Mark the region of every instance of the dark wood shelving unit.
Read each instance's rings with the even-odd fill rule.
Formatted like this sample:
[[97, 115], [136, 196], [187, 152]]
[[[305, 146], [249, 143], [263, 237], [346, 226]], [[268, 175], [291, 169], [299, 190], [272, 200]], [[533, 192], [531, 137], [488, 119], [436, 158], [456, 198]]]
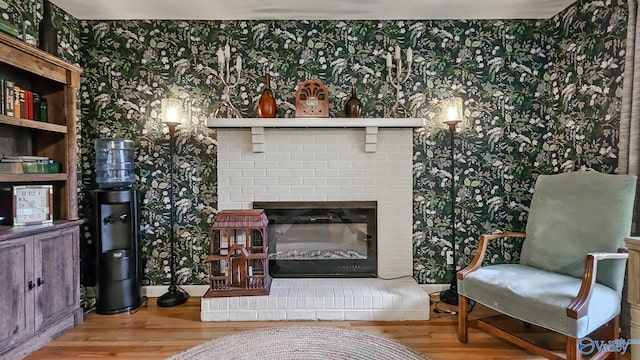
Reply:
[[[12, 81], [24, 89], [36, 92], [47, 101], [47, 122], [43, 122], [0, 115], [0, 132], [4, 137], [2, 152], [9, 155], [26, 155], [45, 156], [60, 164], [62, 172], [40, 174], [0, 173], [0, 188], [9, 191], [13, 185], [53, 185], [53, 224], [12, 226], [6, 223], [0, 226], [0, 281], [6, 288], [0, 295], [0, 324], [12, 331], [5, 331], [0, 337], [0, 358], [22, 358], [64, 332], [82, 322], [83, 315], [80, 303], [79, 228], [84, 221], [78, 218], [77, 191], [76, 94], [79, 87], [82, 69], [8, 35], [0, 34], [0, 77]], [[12, 200], [3, 200], [0, 206], [1, 215], [12, 214]]]

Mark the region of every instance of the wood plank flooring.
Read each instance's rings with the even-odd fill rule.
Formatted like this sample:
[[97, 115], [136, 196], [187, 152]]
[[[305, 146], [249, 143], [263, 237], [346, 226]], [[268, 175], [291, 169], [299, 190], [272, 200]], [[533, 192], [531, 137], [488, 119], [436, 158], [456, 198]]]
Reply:
[[[431, 313], [431, 321], [392, 321], [388, 322], [366, 321], [259, 322], [200, 322], [200, 298], [191, 297], [186, 304], [171, 308], [157, 308], [155, 298], [150, 299], [147, 306], [132, 314], [102, 315], [91, 313], [85, 316], [84, 324], [71, 330], [30, 355], [26, 359], [104, 359], [108, 358], [127, 359], [163, 359], [211, 339], [237, 332], [259, 328], [285, 326], [321, 326], [347, 328], [381, 335], [407, 345], [436, 360], [501, 359], [517, 360], [542, 359], [477, 329], [470, 329], [468, 344], [459, 344], [456, 335], [456, 316], [444, 313]], [[560, 337], [539, 335], [542, 340], [562, 347], [564, 342]], [[470, 313], [470, 318], [489, 315], [490, 311], [478, 306]], [[630, 359], [628, 354], [622, 359]], [[446, 304], [440, 308], [446, 309]]]

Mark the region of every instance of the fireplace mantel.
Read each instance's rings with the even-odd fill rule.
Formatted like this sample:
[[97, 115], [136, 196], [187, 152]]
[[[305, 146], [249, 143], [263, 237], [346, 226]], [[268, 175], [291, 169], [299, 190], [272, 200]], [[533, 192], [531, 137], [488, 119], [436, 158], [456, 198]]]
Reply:
[[[267, 320], [338, 320], [357, 321], [429, 319], [429, 298], [413, 279], [413, 257], [412, 242], [414, 129], [423, 125], [421, 119], [303, 119], [216, 119], [207, 124], [214, 128], [220, 126], [217, 135], [217, 154], [216, 158], [218, 209], [251, 209], [256, 202], [376, 202], [377, 273], [380, 278], [301, 279], [274, 278], [269, 296], [203, 299], [201, 317], [202, 321]], [[267, 142], [265, 153], [253, 153], [251, 146], [253, 137], [250, 130], [253, 126], [262, 128]], [[368, 125], [380, 130], [376, 140], [377, 152], [364, 152], [363, 132]]]
[[361, 128], [365, 130], [365, 152], [377, 152], [377, 137], [379, 128], [419, 128], [424, 126], [424, 119], [420, 118], [213, 118], [207, 120], [207, 127], [212, 128], [245, 128], [251, 130], [253, 149], [253, 153], [261, 153], [265, 151], [265, 128]]

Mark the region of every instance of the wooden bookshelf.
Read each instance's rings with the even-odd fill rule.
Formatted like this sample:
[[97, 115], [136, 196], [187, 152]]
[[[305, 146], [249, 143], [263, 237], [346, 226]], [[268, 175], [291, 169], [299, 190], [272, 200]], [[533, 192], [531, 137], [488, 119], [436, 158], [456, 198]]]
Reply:
[[[3, 137], [0, 149], [5, 155], [29, 155], [46, 157], [60, 164], [62, 173], [30, 174], [0, 173], [0, 188], [4, 197], [0, 204], [0, 283], [7, 285], [5, 291], [0, 294], [0, 323], [10, 330], [0, 335], [0, 358], [21, 358], [73, 327], [81, 323], [84, 318], [80, 304], [79, 229], [83, 221], [78, 218], [77, 191], [76, 95], [80, 84], [81, 69], [37, 48], [0, 32], [0, 78], [11, 81], [23, 89], [38, 94], [47, 101], [47, 123], [0, 114], [0, 133]], [[53, 185], [53, 223], [13, 226], [13, 198], [10, 193], [13, 185]]]

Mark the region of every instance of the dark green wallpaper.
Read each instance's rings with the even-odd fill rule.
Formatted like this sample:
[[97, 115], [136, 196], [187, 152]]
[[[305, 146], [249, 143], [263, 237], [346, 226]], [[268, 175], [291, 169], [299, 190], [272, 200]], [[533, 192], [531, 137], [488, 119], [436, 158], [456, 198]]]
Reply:
[[[0, 0], [0, 23], [12, 25], [20, 32], [20, 39], [25, 40], [29, 44], [36, 46], [38, 45], [38, 24], [42, 20], [43, 6], [43, 1], [21, 0]], [[79, 65], [79, 23], [75, 18], [54, 5], [52, 7], [52, 18], [58, 32], [58, 53], [60, 57], [69, 62], [74, 64]]]
[[[206, 274], [202, 259], [207, 253], [209, 224], [216, 212], [216, 135], [202, 124], [215, 112], [224, 88], [217, 76], [217, 49], [229, 43], [232, 56], [243, 56], [241, 84], [231, 92], [231, 100], [244, 117], [254, 117], [266, 70], [271, 74], [271, 84], [278, 102], [278, 117], [294, 116], [296, 85], [312, 76], [326, 83], [331, 98], [330, 114], [338, 118], [353, 86], [364, 103], [364, 117], [381, 117], [395, 103], [395, 89], [386, 82], [385, 55], [397, 45], [414, 50], [412, 74], [401, 90], [401, 100], [406, 110], [393, 117], [416, 116], [433, 120], [434, 126], [416, 131], [414, 146], [414, 277], [421, 283], [445, 283], [451, 281], [451, 267], [446, 265], [445, 254], [451, 248], [450, 199], [451, 164], [448, 133], [438, 126], [435, 116], [438, 100], [456, 93], [464, 97], [468, 122], [456, 136], [455, 174], [456, 188], [456, 242], [461, 265], [467, 264], [481, 233], [524, 229], [535, 175], [591, 168], [615, 173], [627, 15], [626, 2], [581, 1], [550, 20], [435, 21], [82, 21], [71, 25], [68, 36], [73, 39], [78, 25], [80, 42], [78, 59], [85, 70], [80, 94], [81, 118], [81, 202], [83, 214], [90, 217], [89, 194], [95, 187], [93, 142], [96, 138], [117, 136], [133, 139], [137, 146], [137, 173], [141, 199], [141, 237], [145, 262], [146, 285], [165, 283], [168, 279], [168, 135], [159, 118], [160, 99], [167, 96], [183, 98], [191, 121], [178, 132], [176, 180], [180, 283], [206, 283]], [[519, 244], [495, 242], [490, 250], [492, 263], [518, 259]], [[11, 3], [2, 13], [21, 20], [22, 9]]]

